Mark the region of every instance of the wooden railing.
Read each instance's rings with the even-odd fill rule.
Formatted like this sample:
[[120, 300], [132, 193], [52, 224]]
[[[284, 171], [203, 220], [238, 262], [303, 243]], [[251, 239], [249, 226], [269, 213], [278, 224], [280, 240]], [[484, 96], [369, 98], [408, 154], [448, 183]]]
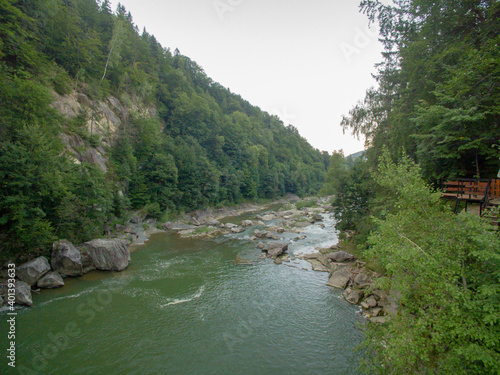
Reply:
[[448, 181], [443, 184], [443, 190], [442, 197], [454, 199], [456, 200], [455, 211], [457, 213], [461, 202], [465, 202], [465, 209], [467, 212], [467, 207], [468, 203], [479, 203], [480, 207], [480, 215], [482, 216], [483, 212], [488, 205], [491, 199], [500, 197], [500, 179], [490, 180], [458, 179], [460, 180]]

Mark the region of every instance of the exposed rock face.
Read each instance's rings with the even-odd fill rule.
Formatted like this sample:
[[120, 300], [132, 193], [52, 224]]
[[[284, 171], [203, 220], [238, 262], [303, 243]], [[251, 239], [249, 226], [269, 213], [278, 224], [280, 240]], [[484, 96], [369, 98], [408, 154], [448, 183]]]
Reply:
[[351, 261], [355, 259], [355, 256], [347, 252], [343, 251], [336, 251], [338, 252], [331, 253], [327, 255], [329, 259], [330, 259], [334, 262], [346, 262]]
[[22, 305], [31, 306], [32, 304], [32, 299], [30, 286], [25, 282], [21, 281], [17, 281], [15, 287], [15, 303]]
[[48, 260], [42, 256], [21, 265], [16, 269], [16, 276], [22, 281], [26, 283], [30, 286], [35, 284], [41, 277], [51, 270]]
[[79, 276], [83, 274], [83, 269], [81, 255], [80, 251], [71, 243], [68, 241], [62, 240], [53, 244], [53, 250], [51, 260], [52, 269], [58, 273], [63, 276]]
[[327, 284], [327, 285], [338, 288], [342, 289], [346, 289], [345, 288], [351, 277], [351, 267], [347, 265], [343, 265], [342, 267], [339, 266], [336, 271], [332, 274]]
[[85, 244], [93, 263], [97, 269], [108, 271], [121, 271], [128, 267], [131, 259], [129, 251], [126, 246], [127, 242], [125, 240], [117, 239], [96, 239], [85, 243]]
[[62, 278], [59, 273], [55, 272], [49, 272], [39, 280], [38, 279], [37, 286], [40, 288], [45, 288], [49, 289], [52, 288], [56, 288], [64, 286], [64, 282]]
[[265, 244], [261, 251], [267, 252], [268, 256], [274, 259], [275, 259], [280, 255], [286, 251], [287, 251], [288, 247], [288, 243], [282, 242], [270, 242], [266, 244]]

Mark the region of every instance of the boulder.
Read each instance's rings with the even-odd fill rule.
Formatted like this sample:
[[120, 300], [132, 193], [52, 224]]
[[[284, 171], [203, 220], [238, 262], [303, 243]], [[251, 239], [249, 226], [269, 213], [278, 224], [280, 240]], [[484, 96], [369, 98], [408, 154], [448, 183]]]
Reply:
[[323, 272], [330, 272], [330, 270], [329, 268], [324, 266], [319, 260], [315, 259], [310, 259], [309, 262], [312, 266], [312, 268], [314, 271]]
[[355, 259], [355, 256], [347, 252], [343, 251], [336, 251], [338, 252], [331, 253], [326, 256], [334, 262], [346, 262], [351, 261]]
[[18, 304], [22, 305], [31, 306], [32, 304], [32, 300], [31, 289], [29, 285], [25, 282], [21, 281], [17, 281], [15, 287], [15, 303]]
[[265, 244], [261, 251], [268, 252], [268, 256], [275, 259], [276, 258], [288, 249], [288, 243], [282, 242], [270, 242], [266, 244]]
[[213, 226], [219, 226], [220, 224], [220, 222], [214, 218], [210, 218], [206, 220], [206, 225]]
[[375, 307], [377, 306], [377, 302], [374, 296], [373, 295], [369, 297], [364, 301], [371, 307]]
[[365, 273], [361, 272], [356, 275], [356, 276], [353, 281], [355, 287], [362, 289], [367, 287], [369, 284], [369, 277]]
[[346, 300], [350, 303], [353, 304], [358, 304], [361, 299], [363, 296], [363, 291], [358, 289], [354, 289], [350, 291], [351, 292], [346, 294], [348, 295], [345, 295]]
[[238, 225], [231, 223], [226, 223], [224, 226], [224, 228], [229, 229], [237, 228], [238, 226]]
[[338, 288], [343, 289], [346, 287], [352, 275], [350, 266], [344, 266], [342, 267], [338, 267], [336, 271], [332, 274], [327, 284], [327, 285]]
[[26, 283], [30, 286], [35, 284], [41, 277], [51, 270], [48, 260], [42, 256], [21, 265], [16, 268], [16, 275], [18, 279]]
[[255, 230], [254, 232], [254, 236], [257, 238], [267, 238], [267, 236], [268, 232], [259, 230]]
[[242, 227], [248, 227], [253, 225], [253, 222], [249, 220], [243, 220], [241, 224]]
[[382, 308], [378, 307], [371, 310], [371, 315], [372, 317], [376, 317], [379, 316], [382, 310]]
[[85, 250], [81, 251], [81, 260], [84, 274], [87, 273], [96, 269], [95, 265], [93, 263], [92, 259], [88, 250]]
[[48, 289], [61, 287], [64, 286], [64, 282], [62, 278], [59, 273], [55, 272], [49, 272], [44, 276], [40, 279], [38, 280], [37, 285], [40, 288], [44, 288]]
[[119, 239], [95, 239], [84, 244], [88, 251], [93, 263], [97, 269], [107, 271], [121, 271], [128, 267], [131, 260], [129, 251], [126, 245], [126, 241]]
[[241, 227], [233, 227], [235, 228], [231, 228], [231, 232], [234, 233], [240, 233], [244, 232], [245, 229]]
[[65, 276], [79, 276], [83, 274], [82, 260], [80, 251], [71, 243], [69, 241], [61, 240], [61, 241], [54, 243], [51, 257], [51, 261], [52, 269], [57, 272], [64, 277]]

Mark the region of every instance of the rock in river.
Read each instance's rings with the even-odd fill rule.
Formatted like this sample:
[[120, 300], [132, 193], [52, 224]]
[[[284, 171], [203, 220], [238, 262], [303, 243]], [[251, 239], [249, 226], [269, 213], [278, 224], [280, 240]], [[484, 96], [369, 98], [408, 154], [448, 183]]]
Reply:
[[266, 244], [265, 244], [261, 251], [267, 252], [269, 257], [275, 259], [284, 252], [288, 249], [288, 243], [282, 242], [270, 242]]
[[339, 266], [340, 267], [333, 273], [328, 282], [327, 285], [338, 288], [342, 289], [346, 289], [345, 288], [350, 279], [352, 274], [351, 269], [351, 267], [347, 265]]
[[111, 271], [123, 271], [129, 264], [131, 259], [129, 251], [126, 246], [127, 242], [120, 239], [97, 239], [84, 243], [96, 268], [100, 270]]
[[49, 272], [39, 280], [38, 279], [37, 286], [40, 288], [44, 288], [48, 289], [61, 287], [64, 286], [64, 282], [62, 278], [59, 273], [55, 272]]
[[35, 284], [41, 277], [51, 270], [48, 260], [42, 256], [21, 265], [16, 269], [16, 276], [22, 281], [26, 283], [31, 286]]
[[63, 276], [79, 276], [83, 274], [82, 260], [80, 251], [71, 243], [68, 241], [62, 240], [53, 244], [53, 250], [51, 260], [52, 269], [57, 272]]
[[351, 261], [355, 259], [355, 256], [347, 252], [343, 251], [336, 251], [338, 252], [331, 253], [326, 256], [334, 262], [346, 262]]
[[22, 305], [31, 306], [32, 304], [31, 288], [28, 284], [22, 281], [17, 281], [15, 287], [15, 303], [18, 304]]

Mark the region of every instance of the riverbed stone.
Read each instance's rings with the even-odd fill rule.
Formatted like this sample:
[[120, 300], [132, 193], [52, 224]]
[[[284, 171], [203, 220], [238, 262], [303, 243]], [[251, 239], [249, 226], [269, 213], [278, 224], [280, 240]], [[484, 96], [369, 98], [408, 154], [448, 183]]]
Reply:
[[377, 306], [377, 302], [374, 296], [372, 295], [365, 299], [365, 302], [371, 307], [375, 307]]
[[53, 244], [53, 249], [51, 257], [51, 261], [52, 269], [57, 272], [63, 277], [68, 276], [79, 276], [83, 274], [82, 260], [80, 251], [70, 242], [65, 240], [61, 240]]
[[253, 222], [249, 220], [243, 220], [241, 224], [242, 227], [248, 227], [253, 225]]
[[128, 267], [131, 260], [129, 251], [126, 246], [127, 242], [120, 239], [95, 239], [84, 244], [88, 251], [93, 263], [97, 269], [107, 271], [121, 271]]
[[233, 227], [232, 229], [231, 227], [231, 232], [234, 233], [240, 233], [244, 232], [245, 229], [241, 227]]
[[32, 300], [31, 289], [29, 285], [25, 282], [21, 281], [17, 281], [15, 285], [15, 303], [21, 305], [31, 306], [32, 304]]
[[288, 243], [284, 242], [270, 242], [266, 244], [263, 246], [262, 251], [267, 252], [268, 256], [274, 259], [276, 258], [283, 253], [288, 249]]
[[277, 217], [273, 214], [265, 214], [267, 215], [263, 215], [260, 220], [265, 221], [263, 222], [267, 221], [271, 221], [275, 219]]
[[339, 266], [341, 265], [339, 265], [328, 281], [327, 285], [337, 288], [341, 289], [345, 289], [351, 277], [351, 267], [347, 265]]
[[319, 260], [315, 259], [311, 259], [309, 260], [308, 260], [310, 264], [311, 263], [313, 271], [324, 272], [330, 272], [330, 269], [322, 264]]
[[363, 296], [363, 291], [358, 289], [354, 289], [350, 291], [346, 297], [346, 299], [349, 303], [354, 304], [358, 304], [361, 299]]
[[355, 259], [355, 257], [354, 255], [344, 251], [336, 251], [338, 252], [331, 253], [326, 256], [334, 262], [347, 262], [351, 261]]
[[254, 236], [258, 238], [265, 239], [263, 238], [267, 238], [267, 236], [268, 232], [263, 230], [255, 230], [254, 232]]
[[64, 282], [62, 278], [59, 273], [55, 272], [49, 272], [40, 279], [38, 280], [37, 285], [40, 288], [49, 289], [56, 288], [64, 286]]
[[29, 285], [33, 285], [44, 275], [51, 270], [51, 268], [47, 258], [42, 256], [21, 265], [16, 268], [16, 275], [18, 279], [25, 282]]
[[370, 285], [369, 281], [369, 277], [366, 273], [362, 272], [361, 272], [357, 274], [353, 281], [355, 287], [362, 289], [366, 288], [369, 284]]

